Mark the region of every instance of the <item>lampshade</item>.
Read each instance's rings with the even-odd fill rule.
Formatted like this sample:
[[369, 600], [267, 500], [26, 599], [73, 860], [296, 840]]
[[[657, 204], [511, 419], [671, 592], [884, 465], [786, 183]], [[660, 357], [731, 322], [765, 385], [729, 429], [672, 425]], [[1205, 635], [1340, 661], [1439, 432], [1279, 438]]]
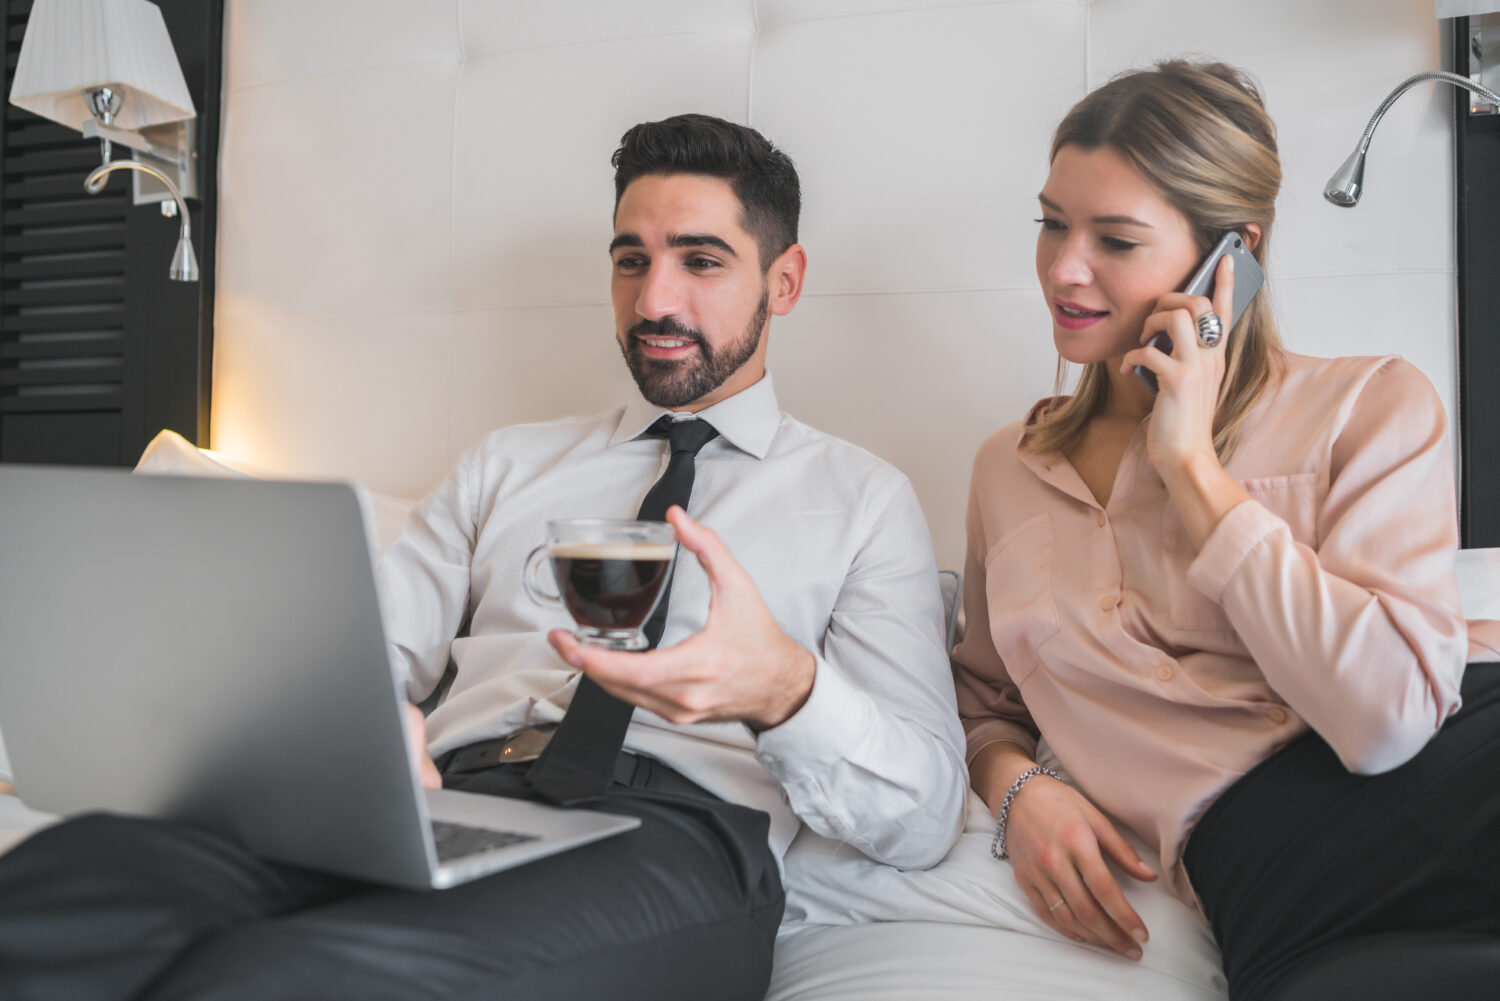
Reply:
[[1500, 0], [1435, 0], [1435, 17], [1440, 19], [1453, 17], [1478, 15], [1500, 11]]
[[159, 8], [148, 0], [36, 0], [26, 29], [10, 96], [10, 103], [76, 130], [94, 118], [87, 103], [89, 93], [106, 87], [122, 98], [112, 124], [119, 129], [136, 130], [195, 117], [195, 109]]

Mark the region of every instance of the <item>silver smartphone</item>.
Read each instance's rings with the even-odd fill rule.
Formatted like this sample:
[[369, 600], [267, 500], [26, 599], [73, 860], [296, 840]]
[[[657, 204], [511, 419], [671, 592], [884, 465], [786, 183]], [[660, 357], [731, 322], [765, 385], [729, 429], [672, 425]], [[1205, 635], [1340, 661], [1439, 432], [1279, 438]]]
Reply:
[[[1234, 291], [1232, 315], [1225, 326], [1226, 336], [1231, 332], [1252, 300], [1264, 283], [1264, 273], [1240, 234], [1232, 230], [1225, 234], [1204, 260], [1182, 290], [1186, 294], [1213, 298], [1217, 268], [1220, 260], [1227, 255], [1234, 258]], [[1144, 366], [1138, 365], [1133, 369], [1154, 396], [1159, 388], [1156, 374]], [[1154, 335], [1147, 343], [1169, 355], [1173, 349], [1173, 342], [1164, 330]]]

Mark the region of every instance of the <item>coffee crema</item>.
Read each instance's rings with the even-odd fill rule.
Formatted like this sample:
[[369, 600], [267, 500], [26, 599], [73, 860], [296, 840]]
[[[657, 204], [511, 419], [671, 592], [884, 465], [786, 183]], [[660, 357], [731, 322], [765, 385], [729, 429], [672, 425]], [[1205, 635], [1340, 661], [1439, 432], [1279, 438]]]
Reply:
[[642, 626], [652, 611], [665, 581], [675, 550], [675, 544], [622, 542], [572, 542], [554, 544], [549, 551], [562, 600], [577, 623], [601, 629], [636, 629]]

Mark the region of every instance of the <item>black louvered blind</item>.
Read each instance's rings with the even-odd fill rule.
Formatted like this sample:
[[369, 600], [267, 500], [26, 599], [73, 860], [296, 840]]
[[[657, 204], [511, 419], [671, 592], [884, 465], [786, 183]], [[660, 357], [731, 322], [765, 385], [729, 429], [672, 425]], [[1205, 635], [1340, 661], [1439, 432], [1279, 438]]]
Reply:
[[[140, 404], [125, 387], [140, 347], [126, 334], [125, 254], [129, 184], [119, 179], [98, 196], [86, 195], [81, 181], [99, 161], [98, 144], [84, 141], [78, 133], [6, 104], [0, 139], [0, 457], [7, 461], [50, 461], [101, 464], [120, 464], [127, 408]], [[5, 92], [8, 96], [31, 4], [30, 0], [9, 0], [5, 5]]]

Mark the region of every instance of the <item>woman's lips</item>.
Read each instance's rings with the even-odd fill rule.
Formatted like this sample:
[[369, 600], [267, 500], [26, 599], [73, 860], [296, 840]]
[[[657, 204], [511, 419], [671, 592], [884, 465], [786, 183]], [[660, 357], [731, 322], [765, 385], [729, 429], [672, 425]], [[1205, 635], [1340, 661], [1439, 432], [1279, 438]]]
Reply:
[[1093, 325], [1108, 316], [1108, 311], [1094, 311], [1075, 303], [1053, 300], [1052, 310], [1056, 324], [1065, 329], [1074, 330], [1084, 329]]

